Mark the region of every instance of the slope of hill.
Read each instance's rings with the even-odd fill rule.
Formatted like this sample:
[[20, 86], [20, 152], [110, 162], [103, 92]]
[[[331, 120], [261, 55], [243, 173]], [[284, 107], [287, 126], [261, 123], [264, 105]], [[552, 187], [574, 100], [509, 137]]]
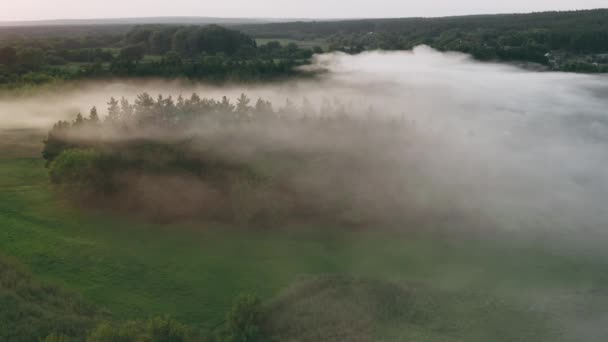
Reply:
[[39, 282], [32, 277], [29, 272], [10, 259], [0, 255], [0, 341], [35, 341], [42, 337], [52, 334], [65, 334], [76, 337], [84, 338], [87, 331], [93, 327], [96, 321], [102, 317], [97, 309], [83, 300], [77, 295], [55, 286]]

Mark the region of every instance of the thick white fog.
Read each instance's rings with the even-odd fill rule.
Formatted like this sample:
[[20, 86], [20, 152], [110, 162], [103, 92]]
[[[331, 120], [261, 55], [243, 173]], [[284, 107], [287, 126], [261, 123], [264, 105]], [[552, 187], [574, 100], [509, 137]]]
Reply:
[[298, 105], [305, 97], [318, 106], [323, 100], [337, 98], [361, 114], [372, 107], [371, 115], [390, 116], [406, 121], [419, 139], [410, 140], [411, 146], [396, 146], [392, 158], [402, 158], [425, 175], [425, 189], [433, 184], [432, 200], [443, 194], [478, 215], [480, 219], [508, 229], [524, 229], [537, 228], [578, 232], [583, 231], [601, 232], [608, 224], [608, 215], [604, 209], [608, 196], [608, 173], [605, 169], [608, 159], [608, 77], [564, 73], [536, 72], [502, 64], [480, 63], [463, 54], [438, 52], [426, 47], [419, 47], [410, 52], [369, 52], [354, 56], [342, 54], [318, 55], [309, 68], [326, 70], [322, 75], [314, 79], [275, 84], [215, 87], [176, 81], [135, 81], [84, 83], [69, 85], [35, 95], [0, 98], [0, 127], [9, 129], [20, 128], [48, 128], [58, 119], [73, 118], [78, 111], [85, 113], [94, 105], [101, 109], [111, 96], [132, 98], [139, 93], [188, 96], [194, 91], [205, 97], [217, 98], [226, 95], [234, 99], [243, 92], [254, 98], [261, 97], [282, 105], [288, 97]]

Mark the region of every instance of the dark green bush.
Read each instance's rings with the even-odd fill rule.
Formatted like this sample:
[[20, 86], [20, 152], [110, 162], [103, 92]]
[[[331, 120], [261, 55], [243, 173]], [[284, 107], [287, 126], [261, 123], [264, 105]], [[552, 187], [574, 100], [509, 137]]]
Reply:
[[69, 149], [62, 152], [49, 166], [50, 178], [52, 182], [57, 184], [66, 183], [77, 185], [94, 185], [99, 182], [99, 162], [101, 158], [100, 153], [92, 149]]
[[219, 340], [229, 342], [248, 342], [261, 341], [265, 340], [261, 328], [261, 324], [263, 316], [261, 300], [257, 296], [249, 294], [243, 294], [236, 298], [232, 308], [227, 315], [225, 324], [220, 333]]

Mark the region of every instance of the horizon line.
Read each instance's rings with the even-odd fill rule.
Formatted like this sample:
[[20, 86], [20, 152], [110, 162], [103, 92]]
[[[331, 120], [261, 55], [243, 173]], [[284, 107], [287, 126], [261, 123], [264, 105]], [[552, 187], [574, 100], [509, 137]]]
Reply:
[[361, 17], [270, 17], [253, 16], [251, 17], [213, 16], [171, 15], [167, 16], [143, 16], [99, 17], [61, 18], [37, 19], [20, 19], [0, 20], [0, 25], [8, 26], [15, 25], [25, 26], [28, 24], [38, 24], [50, 23], [92, 21], [114, 21], [174, 19], [202, 19], [232, 21], [259, 21], [282, 22], [291, 22], [302, 21], [306, 22], [323, 21], [373, 20], [382, 19], [408, 19], [421, 18], [426, 19], [475, 16], [510, 15], [518, 15], [545, 13], [560, 13], [608, 10], [608, 8], [590, 8], [588, 9], [552, 10], [517, 12], [474, 13], [466, 14], [443, 15], [429, 16], [403, 16], [385, 17], [381, 16]]

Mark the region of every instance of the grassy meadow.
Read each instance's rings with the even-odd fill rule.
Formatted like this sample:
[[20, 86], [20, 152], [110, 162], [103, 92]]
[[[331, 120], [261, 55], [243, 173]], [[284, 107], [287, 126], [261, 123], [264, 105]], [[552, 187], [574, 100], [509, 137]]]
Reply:
[[0, 252], [27, 266], [37, 279], [54, 283], [74, 291], [117, 319], [135, 319], [167, 314], [185, 323], [206, 328], [220, 324], [234, 297], [241, 293], [256, 293], [264, 300], [269, 313], [267, 326], [280, 340], [327, 341], [535, 341], [578, 340], [582, 331], [592, 337], [602, 328], [599, 318], [608, 300], [607, 283], [608, 259], [567, 252], [530, 242], [456, 234], [429, 234], [371, 227], [355, 231], [323, 224], [292, 224], [278, 230], [231, 227], [215, 223], [158, 224], [120, 216], [110, 213], [79, 209], [58, 195], [50, 184], [43, 160], [35, 155], [41, 134], [29, 131], [12, 131], [3, 135], [0, 151]]

